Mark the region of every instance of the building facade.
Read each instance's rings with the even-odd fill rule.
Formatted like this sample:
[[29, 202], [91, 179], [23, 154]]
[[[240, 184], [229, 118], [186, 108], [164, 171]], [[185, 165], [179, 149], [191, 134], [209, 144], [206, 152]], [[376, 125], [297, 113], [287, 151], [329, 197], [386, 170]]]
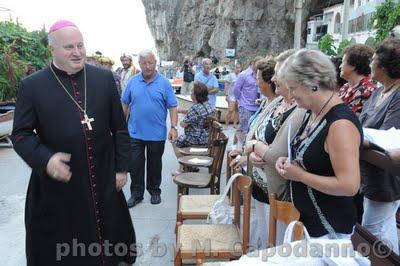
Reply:
[[[344, 3], [339, 3], [323, 9], [323, 13], [314, 16], [310, 18], [307, 24], [307, 35], [306, 48], [316, 48], [319, 40], [324, 34], [329, 34], [333, 37], [336, 47], [342, 39], [342, 31], [344, 7]], [[348, 39], [350, 39], [356, 43], [369, 43], [374, 37], [374, 30], [372, 27], [371, 18], [376, 9], [381, 3], [385, 2], [385, 0], [350, 0], [348, 23]]]

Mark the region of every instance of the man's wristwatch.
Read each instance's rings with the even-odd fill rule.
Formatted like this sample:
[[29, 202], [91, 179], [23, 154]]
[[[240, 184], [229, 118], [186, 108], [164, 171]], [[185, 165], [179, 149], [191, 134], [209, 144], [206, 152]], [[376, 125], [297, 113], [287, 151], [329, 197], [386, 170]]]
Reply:
[[171, 126], [171, 129], [173, 129], [177, 130], [177, 126]]

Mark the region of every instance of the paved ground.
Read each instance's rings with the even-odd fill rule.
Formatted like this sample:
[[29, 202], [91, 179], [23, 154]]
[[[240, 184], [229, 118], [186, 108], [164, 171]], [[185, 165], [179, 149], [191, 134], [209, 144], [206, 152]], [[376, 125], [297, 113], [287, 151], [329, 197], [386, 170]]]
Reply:
[[[172, 149], [171, 145], [167, 142], [163, 160], [162, 203], [159, 205], [150, 205], [150, 195], [146, 193], [143, 202], [130, 210], [131, 215], [136, 232], [137, 240], [143, 247], [143, 253], [138, 259], [136, 265], [172, 265], [175, 242], [175, 237], [174, 230], [176, 214], [176, 186], [172, 181], [170, 173], [177, 169], [178, 165]], [[26, 265], [25, 258], [25, 246], [24, 211], [25, 197], [29, 179], [30, 169], [18, 156], [12, 149], [6, 148], [0, 148], [0, 266], [19, 266]], [[129, 197], [129, 182], [124, 189], [125, 197]], [[231, 128], [225, 132], [230, 136], [233, 136], [233, 131]], [[197, 194], [207, 192], [205, 191], [193, 191], [193, 194]], [[225, 165], [221, 176], [225, 177]], [[231, 137], [229, 143], [233, 142]]]

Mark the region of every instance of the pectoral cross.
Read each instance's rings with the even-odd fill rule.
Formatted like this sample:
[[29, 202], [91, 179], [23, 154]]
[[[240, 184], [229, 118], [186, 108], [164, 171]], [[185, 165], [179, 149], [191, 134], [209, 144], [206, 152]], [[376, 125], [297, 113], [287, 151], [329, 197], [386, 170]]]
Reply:
[[89, 118], [85, 112], [84, 115], [84, 120], [81, 121], [81, 124], [86, 124], [86, 125], [90, 131], [91, 130], [92, 130], [91, 122], [95, 121], [94, 120], [94, 118]]

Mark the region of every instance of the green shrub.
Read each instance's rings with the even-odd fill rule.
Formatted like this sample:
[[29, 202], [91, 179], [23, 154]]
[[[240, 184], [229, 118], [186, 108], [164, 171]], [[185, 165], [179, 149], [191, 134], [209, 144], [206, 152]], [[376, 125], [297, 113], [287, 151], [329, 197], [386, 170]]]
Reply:
[[6, 21], [7, 22], [0, 22], [0, 101], [12, 100], [16, 98], [16, 96], [20, 80], [24, 77], [28, 66], [34, 67], [38, 69], [44, 68], [48, 63], [50, 59], [50, 52], [47, 46], [47, 35], [45, 30], [29, 32], [23, 27], [21, 25]]
[[391, 0], [387, 0], [377, 7], [376, 11], [372, 17], [370, 22], [376, 29], [376, 33], [375, 38], [376, 42], [380, 42], [389, 36], [391, 31], [395, 26], [400, 24], [400, 0], [397, 1], [397, 3]]

